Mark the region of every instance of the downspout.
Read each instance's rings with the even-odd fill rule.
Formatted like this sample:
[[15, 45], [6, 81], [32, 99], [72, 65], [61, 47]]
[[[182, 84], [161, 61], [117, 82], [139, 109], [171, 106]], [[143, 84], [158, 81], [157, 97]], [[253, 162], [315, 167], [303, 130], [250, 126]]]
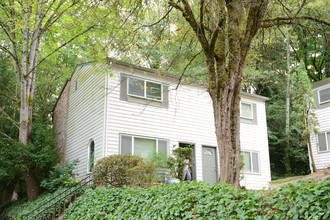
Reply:
[[104, 105], [105, 107], [104, 112], [105, 110], [104, 115], [104, 130], [103, 147], [103, 159], [106, 155], [107, 139], [107, 124], [108, 102], [108, 91], [109, 83], [108, 85], [109, 79], [108, 73], [104, 74], [106, 75], [105, 86], [105, 105]]

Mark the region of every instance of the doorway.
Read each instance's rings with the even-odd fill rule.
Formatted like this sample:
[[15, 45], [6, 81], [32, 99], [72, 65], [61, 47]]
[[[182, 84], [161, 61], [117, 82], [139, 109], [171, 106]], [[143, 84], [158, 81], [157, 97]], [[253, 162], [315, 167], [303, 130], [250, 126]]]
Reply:
[[195, 156], [195, 144], [189, 143], [183, 143], [179, 142], [179, 147], [186, 148], [191, 148], [193, 149], [192, 156], [191, 166], [192, 176], [192, 180], [196, 180], [196, 171]]

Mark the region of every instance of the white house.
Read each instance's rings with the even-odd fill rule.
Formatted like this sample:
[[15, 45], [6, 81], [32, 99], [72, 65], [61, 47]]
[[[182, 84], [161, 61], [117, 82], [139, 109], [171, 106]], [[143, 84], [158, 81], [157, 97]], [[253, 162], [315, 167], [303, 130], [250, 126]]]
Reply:
[[[145, 157], [152, 152], [165, 152], [170, 155], [173, 148], [180, 146], [194, 148], [192, 176], [195, 180], [215, 183], [219, 175], [218, 151], [215, 133], [212, 102], [204, 84], [184, 77], [181, 81], [180, 86], [176, 89], [179, 77], [166, 73], [113, 60], [109, 66], [93, 63], [78, 64], [72, 76], [65, 86], [54, 108], [54, 128], [59, 150], [65, 153], [66, 160], [72, 161], [79, 158], [80, 162], [74, 171], [82, 176], [90, 171], [89, 158], [94, 155], [95, 160], [113, 154], [133, 154]], [[241, 107], [241, 146], [245, 161], [244, 178], [240, 183], [249, 189], [258, 189], [267, 188], [271, 179], [265, 107], [266, 98], [261, 96], [242, 92]]]
[[315, 97], [314, 98], [316, 106], [315, 114], [318, 119], [318, 134], [311, 134], [311, 142], [312, 154], [314, 159], [315, 165], [317, 170], [324, 169], [330, 167], [330, 78], [314, 83], [312, 89]]

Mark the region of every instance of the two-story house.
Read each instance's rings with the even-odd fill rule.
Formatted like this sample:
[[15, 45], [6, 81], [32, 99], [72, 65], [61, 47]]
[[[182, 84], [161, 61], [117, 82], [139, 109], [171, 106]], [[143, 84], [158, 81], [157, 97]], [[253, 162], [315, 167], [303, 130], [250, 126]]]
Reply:
[[[118, 61], [112, 61], [109, 65], [90, 63], [81, 64], [77, 66], [70, 80], [66, 83], [54, 109], [54, 128], [59, 150], [63, 152], [66, 160], [72, 161], [76, 159], [81, 160], [74, 171], [82, 176], [91, 171], [93, 161], [112, 154], [132, 154], [146, 157], [154, 152], [163, 152], [170, 154], [175, 147], [192, 147], [194, 152], [192, 174], [194, 180], [216, 183], [220, 174], [217, 142], [215, 132], [212, 102], [207, 90], [207, 85], [184, 77], [177, 88], [179, 77], [174, 75]], [[258, 189], [267, 188], [271, 179], [265, 107], [266, 98], [261, 96], [242, 92], [241, 107], [241, 146], [244, 157], [244, 177], [240, 184], [249, 189]]]
[[315, 165], [317, 170], [325, 169], [330, 167], [330, 77], [321, 81], [314, 83], [312, 87], [312, 90], [314, 94], [314, 99], [316, 106], [315, 114], [318, 120], [318, 134], [311, 134], [311, 147]]

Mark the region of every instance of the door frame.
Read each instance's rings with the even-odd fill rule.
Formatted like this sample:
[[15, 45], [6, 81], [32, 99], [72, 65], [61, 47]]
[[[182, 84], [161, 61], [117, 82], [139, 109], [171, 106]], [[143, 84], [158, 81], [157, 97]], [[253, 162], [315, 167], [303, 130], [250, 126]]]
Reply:
[[178, 143], [178, 147], [180, 147], [180, 143], [182, 144], [193, 145], [193, 153], [192, 158], [194, 162], [194, 166], [192, 166], [192, 180], [197, 180], [196, 165], [196, 144], [192, 142], [188, 142], [180, 141]]
[[202, 145], [201, 152], [202, 168], [202, 179], [204, 179], [203, 166], [203, 148], [205, 147], [210, 148], [214, 148], [215, 150], [215, 155], [216, 171], [216, 183], [219, 183], [219, 170], [218, 155], [218, 147], [216, 146]]

